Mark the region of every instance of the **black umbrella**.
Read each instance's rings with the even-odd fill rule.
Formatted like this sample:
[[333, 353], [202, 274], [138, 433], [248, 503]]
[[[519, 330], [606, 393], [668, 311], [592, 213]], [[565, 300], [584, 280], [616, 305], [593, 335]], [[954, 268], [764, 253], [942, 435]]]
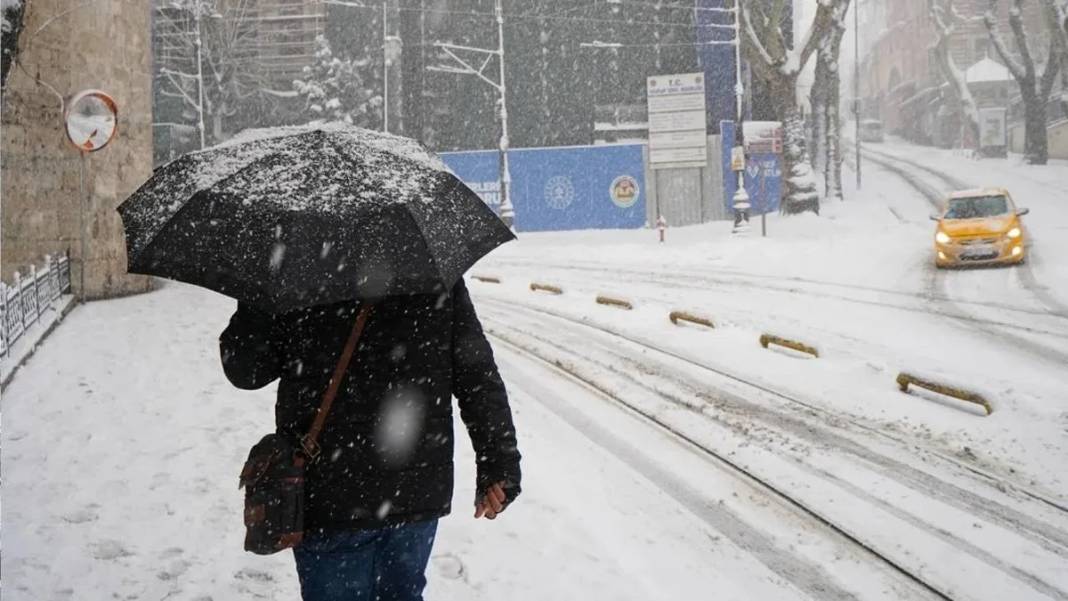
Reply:
[[273, 313], [338, 301], [446, 291], [479, 258], [514, 236], [481, 199], [446, 169], [443, 163], [413, 140], [338, 124], [250, 131], [223, 145], [184, 156], [156, 170], [153, 176], [118, 208], [125, 226], [129, 272], [170, 278], [209, 288]]

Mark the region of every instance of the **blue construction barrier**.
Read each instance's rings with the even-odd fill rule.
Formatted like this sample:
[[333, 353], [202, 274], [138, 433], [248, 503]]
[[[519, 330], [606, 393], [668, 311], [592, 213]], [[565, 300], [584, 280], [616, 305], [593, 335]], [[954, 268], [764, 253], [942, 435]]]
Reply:
[[[757, 152], [746, 157], [745, 186], [750, 197], [751, 215], [757, 215], [778, 211], [781, 203], [782, 183], [782, 156], [773, 152]], [[731, 152], [735, 137], [735, 124], [731, 121], [721, 121], [720, 126], [722, 134], [722, 155], [724, 194], [724, 201], [728, 212], [733, 210], [732, 200], [737, 187], [737, 176], [731, 169]]]
[[[509, 151], [509, 162], [512, 179], [511, 191], [517, 232], [552, 231], [586, 229], [631, 229], [643, 227], [646, 221], [643, 145], [609, 145], [605, 146], [519, 149]], [[450, 169], [497, 212], [500, 203], [498, 185], [499, 159], [497, 150], [439, 153], [442, 159]]]

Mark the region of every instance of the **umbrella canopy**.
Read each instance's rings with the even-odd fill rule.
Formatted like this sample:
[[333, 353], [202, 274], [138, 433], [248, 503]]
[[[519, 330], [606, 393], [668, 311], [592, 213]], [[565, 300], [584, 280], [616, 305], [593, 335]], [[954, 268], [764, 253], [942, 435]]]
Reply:
[[203, 286], [274, 313], [330, 302], [445, 291], [482, 256], [514, 236], [482, 200], [447, 170], [442, 162], [413, 140], [338, 124], [251, 131], [222, 145], [183, 156], [162, 167], [118, 208], [125, 227], [129, 272], [169, 278]]

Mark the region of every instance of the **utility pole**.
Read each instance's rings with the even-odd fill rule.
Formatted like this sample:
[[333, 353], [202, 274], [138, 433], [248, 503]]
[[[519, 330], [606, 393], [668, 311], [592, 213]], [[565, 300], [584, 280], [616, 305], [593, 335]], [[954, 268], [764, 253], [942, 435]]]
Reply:
[[[511, 201], [510, 187], [511, 179], [508, 161], [508, 152], [510, 144], [508, 132], [504, 56], [504, 21], [502, 0], [495, 0], [495, 14], [497, 22], [498, 42], [496, 50], [443, 43], [434, 44], [459, 65], [431, 66], [426, 68], [431, 71], [475, 76], [495, 89], [498, 93], [498, 107], [501, 124], [501, 134], [499, 142], [499, 187], [500, 203], [499, 216], [506, 226], [514, 230], [514, 208]], [[498, 59], [499, 67], [498, 82], [486, 76], [485, 71], [494, 57]], [[484, 57], [478, 66], [466, 60], [459, 53], [478, 54]]]
[[205, 147], [204, 99], [204, 84], [202, 64], [202, 38], [201, 29], [203, 6], [202, 2], [198, 0], [195, 5], [194, 11], [195, 25], [196, 29], [195, 34], [196, 59], [197, 67], [198, 99], [198, 124], [200, 148], [202, 151]]
[[383, 69], [383, 131], [389, 133], [389, 88], [388, 73], [390, 65], [390, 56], [388, 44], [388, 14], [386, 1], [382, 3], [382, 9]]
[[506, 100], [507, 96], [505, 80], [503, 13], [502, 0], [495, 0], [495, 14], [498, 27], [498, 48], [500, 108], [501, 130], [501, 136], [499, 144], [500, 160], [500, 188], [501, 200], [500, 217], [507, 227], [514, 228], [514, 210], [511, 200], [510, 188], [511, 180], [508, 159], [508, 152], [510, 144], [508, 132], [508, 116]]
[[859, 52], [859, 39], [860, 35], [859, 24], [859, 15], [861, 0], [855, 0], [853, 8], [854, 14], [854, 96], [856, 163], [857, 190], [861, 189], [861, 123], [860, 96], [860, 75]]

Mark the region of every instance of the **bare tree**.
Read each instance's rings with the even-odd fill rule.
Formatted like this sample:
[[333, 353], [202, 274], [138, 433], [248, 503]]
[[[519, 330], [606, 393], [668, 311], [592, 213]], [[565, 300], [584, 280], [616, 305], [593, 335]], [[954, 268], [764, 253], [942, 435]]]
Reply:
[[1050, 30], [1053, 36], [1060, 38], [1061, 73], [1064, 89], [1060, 99], [1064, 112], [1068, 114], [1068, 0], [1043, 0]]
[[1044, 67], [1040, 76], [1025, 30], [1022, 13], [1025, 0], [1013, 0], [1013, 5], [1009, 10], [1009, 26], [1013, 33], [1018, 53], [1012, 52], [1000, 33], [997, 18], [994, 13], [998, 0], [991, 0], [991, 6], [984, 16], [984, 21], [995, 49], [1018, 84], [1024, 105], [1025, 121], [1025, 160], [1031, 164], [1047, 164], [1048, 157], [1047, 107], [1051, 92], [1061, 65], [1060, 55], [1061, 37], [1051, 34]]
[[818, 208], [819, 196], [815, 179], [808, 160], [805, 127], [797, 96], [797, 85], [799, 74], [832, 28], [831, 23], [836, 6], [847, 0], [821, 0], [814, 21], [801, 38], [793, 46], [787, 42], [790, 32], [786, 30], [790, 22], [787, 11], [792, 4], [787, 0], [771, 0], [764, 2], [740, 4], [743, 30], [743, 44], [747, 57], [756, 74], [766, 82], [784, 127], [784, 166], [786, 171], [784, 209], [788, 213]]
[[850, 0], [842, 0], [833, 9], [830, 32], [820, 40], [817, 52], [814, 84], [810, 94], [812, 109], [815, 148], [813, 152], [813, 166], [822, 169], [824, 180], [824, 192], [827, 197], [842, 199], [841, 163], [841, 121], [840, 117], [841, 85], [839, 63], [841, 44], [846, 28], [845, 19], [849, 9]]
[[952, 52], [951, 43], [958, 24], [967, 20], [959, 14], [954, 6], [954, 0], [929, 0], [928, 8], [937, 37], [935, 42], [931, 47], [935, 54], [941, 71], [960, 107], [964, 124], [970, 133], [973, 140], [978, 140], [980, 128], [978, 106], [966, 80], [965, 74], [956, 63]]
[[258, 61], [256, 43], [256, 0], [172, 0], [156, 4], [157, 35], [167, 46], [167, 59], [162, 61], [158, 70], [157, 92], [161, 97], [177, 99], [184, 106], [185, 120], [193, 122], [208, 144], [226, 139], [239, 127], [240, 115], [259, 111], [274, 98], [295, 97], [295, 92], [272, 90], [267, 74]]
[[1052, 28], [1056, 36], [1058, 31], [1061, 36], [1062, 49], [1065, 54], [1068, 54], [1068, 0], [1044, 0], [1048, 16], [1052, 21]]

